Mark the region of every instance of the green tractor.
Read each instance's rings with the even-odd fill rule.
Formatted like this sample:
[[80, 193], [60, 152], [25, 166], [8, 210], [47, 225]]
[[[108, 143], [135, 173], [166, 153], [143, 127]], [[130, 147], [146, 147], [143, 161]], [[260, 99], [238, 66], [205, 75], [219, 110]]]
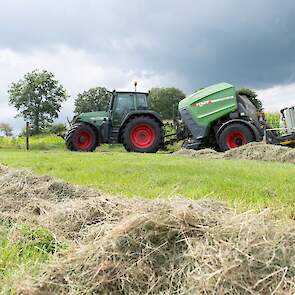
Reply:
[[270, 128], [265, 120], [263, 113], [258, 112], [247, 96], [238, 94], [234, 86], [227, 83], [221, 83], [200, 90], [180, 101], [179, 106], [180, 119], [173, 122], [176, 132], [173, 139], [169, 139], [164, 134], [164, 125], [160, 115], [148, 109], [148, 93], [132, 92], [118, 92], [114, 91], [107, 111], [84, 113], [74, 117], [73, 124], [66, 137], [67, 148], [73, 151], [93, 151], [100, 143], [122, 143], [127, 151], [151, 153], [156, 152], [167, 144], [180, 140], [184, 142], [184, 147], [197, 150], [208, 147], [221, 151], [232, 149], [254, 141], [258, 142], [265, 139], [267, 143], [289, 146], [295, 146], [295, 107], [282, 110], [282, 123], [283, 127], [277, 130]]
[[72, 151], [83, 151], [87, 152], [94, 151], [98, 145], [105, 143], [113, 144], [118, 143], [122, 143], [127, 151], [134, 152], [154, 153], [163, 147], [163, 124], [160, 115], [155, 112], [149, 110], [148, 103], [148, 93], [136, 92], [119, 92], [113, 91], [109, 106], [107, 111], [103, 111], [84, 113], [74, 117], [71, 127], [67, 134], [65, 139], [68, 149]]

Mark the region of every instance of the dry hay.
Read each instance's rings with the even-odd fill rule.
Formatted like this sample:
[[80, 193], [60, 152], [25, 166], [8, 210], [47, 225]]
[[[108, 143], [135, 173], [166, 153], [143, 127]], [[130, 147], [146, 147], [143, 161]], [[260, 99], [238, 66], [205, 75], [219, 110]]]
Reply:
[[246, 213], [237, 215], [220, 204], [206, 201], [186, 202], [177, 200], [147, 203], [145, 208], [139, 208], [140, 213], [127, 216], [115, 224], [102, 236], [78, 248], [56, 264], [47, 269], [40, 278], [19, 288], [20, 293], [25, 294], [213, 294], [295, 294], [295, 247], [295, 228], [271, 223], [265, 214]]
[[54, 231], [59, 236], [74, 240], [84, 238], [92, 228], [94, 226], [99, 227], [100, 231], [97, 235], [103, 233], [104, 227], [118, 221], [118, 219], [122, 218], [122, 215], [131, 210], [132, 206], [127, 200], [110, 197], [93, 197], [81, 200], [80, 198], [60, 203], [53, 207], [50, 213], [42, 216], [39, 221], [43, 225]]
[[101, 195], [98, 191], [91, 189], [87, 189], [56, 180], [48, 176], [35, 176], [30, 172], [23, 170], [12, 170], [0, 165], [0, 222], [10, 223], [21, 222], [25, 222], [43, 225], [54, 231], [60, 238], [74, 239], [81, 238], [87, 231], [91, 225], [101, 223], [107, 221], [117, 220], [124, 210], [128, 211], [127, 207], [130, 208], [128, 200], [105, 196]]
[[181, 150], [174, 153], [174, 155], [179, 155], [188, 157], [192, 158], [211, 159], [222, 159], [223, 157], [223, 153], [219, 153], [216, 151], [212, 149], [207, 148], [205, 149], [198, 150], [186, 149], [181, 149]]
[[224, 153], [217, 152], [212, 149], [204, 149], [196, 151], [183, 149], [173, 154], [178, 155], [186, 156], [191, 158], [210, 159], [234, 159], [253, 160], [272, 161], [276, 161], [286, 163], [291, 163], [295, 164], [295, 149], [290, 148], [277, 145], [272, 145], [259, 142], [254, 142], [228, 151]]
[[[49, 177], [37, 177], [25, 171], [15, 171], [0, 166], [0, 201], [10, 197], [4, 208], [0, 207], [0, 212], [10, 216], [15, 223], [20, 215], [24, 220], [48, 226], [54, 234], [70, 241], [78, 241], [54, 263], [46, 266], [37, 278], [29, 278], [16, 284], [18, 294], [159, 294], [295, 294], [295, 226], [293, 222], [284, 225], [271, 221], [267, 211], [257, 214], [250, 212], [238, 214], [221, 203], [210, 200], [195, 201], [178, 198], [167, 200], [129, 200], [104, 196], [94, 191], [64, 184]], [[39, 211], [29, 209], [37, 199]], [[23, 209], [18, 202], [23, 202]]]
[[239, 148], [230, 150], [225, 153], [224, 157], [229, 158], [251, 160], [274, 161], [291, 163], [295, 164], [295, 149], [281, 146], [254, 142], [240, 147]]

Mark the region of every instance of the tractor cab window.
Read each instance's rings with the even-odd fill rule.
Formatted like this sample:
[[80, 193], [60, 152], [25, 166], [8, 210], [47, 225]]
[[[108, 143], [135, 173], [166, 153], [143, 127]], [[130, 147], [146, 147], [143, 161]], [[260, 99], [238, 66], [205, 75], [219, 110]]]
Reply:
[[133, 110], [135, 109], [134, 102], [134, 95], [126, 94], [118, 94], [115, 106], [115, 109], [120, 111], [129, 110], [127, 111]]
[[145, 94], [138, 94], [137, 92], [136, 97], [137, 109], [140, 110], [148, 110], [148, 106], [147, 97]]
[[122, 121], [128, 113], [135, 110], [135, 107], [134, 94], [126, 93], [118, 93], [116, 97], [115, 97], [113, 113], [113, 122], [114, 126], [119, 126]]

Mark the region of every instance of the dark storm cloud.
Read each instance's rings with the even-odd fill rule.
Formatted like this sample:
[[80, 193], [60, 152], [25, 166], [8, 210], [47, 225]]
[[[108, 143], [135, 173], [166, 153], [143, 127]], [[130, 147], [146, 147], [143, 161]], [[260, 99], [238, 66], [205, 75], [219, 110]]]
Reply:
[[162, 74], [174, 72], [188, 82], [184, 86], [188, 92], [199, 87], [224, 80], [239, 85], [245, 85], [258, 88], [267, 87], [278, 84], [291, 83], [295, 81], [295, 1], [291, 0], [280, 1], [276, 0], [243, 1], [237, 0], [212, 1], [174, 0], [110, 0], [106, 1], [80, 0], [12, 0], [1, 6], [0, 17], [0, 48], [9, 48], [22, 51], [46, 48], [59, 44], [86, 50], [103, 66], [116, 65], [124, 69], [145, 70]]

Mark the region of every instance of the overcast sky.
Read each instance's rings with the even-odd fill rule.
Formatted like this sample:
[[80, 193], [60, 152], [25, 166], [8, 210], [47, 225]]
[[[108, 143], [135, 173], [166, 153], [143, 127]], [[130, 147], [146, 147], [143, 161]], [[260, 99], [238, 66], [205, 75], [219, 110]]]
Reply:
[[223, 81], [257, 90], [267, 110], [279, 110], [282, 106], [295, 105], [295, 0], [203, 0], [30, 0], [10, 0], [1, 2], [0, 19], [0, 122], [9, 122], [16, 128], [20, 128], [23, 123], [19, 120], [14, 119], [15, 112], [8, 104], [7, 90], [11, 82], [19, 80], [25, 73], [34, 69], [45, 69], [53, 72], [66, 88], [71, 97], [64, 107], [60, 118], [62, 122], [67, 116], [72, 117], [73, 101], [79, 92], [95, 86], [104, 86], [110, 89], [133, 89], [133, 80], [139, 80], [139, 90], [147, 90], [154, 86], [177, 86], [187, 94], [200, 87]]

